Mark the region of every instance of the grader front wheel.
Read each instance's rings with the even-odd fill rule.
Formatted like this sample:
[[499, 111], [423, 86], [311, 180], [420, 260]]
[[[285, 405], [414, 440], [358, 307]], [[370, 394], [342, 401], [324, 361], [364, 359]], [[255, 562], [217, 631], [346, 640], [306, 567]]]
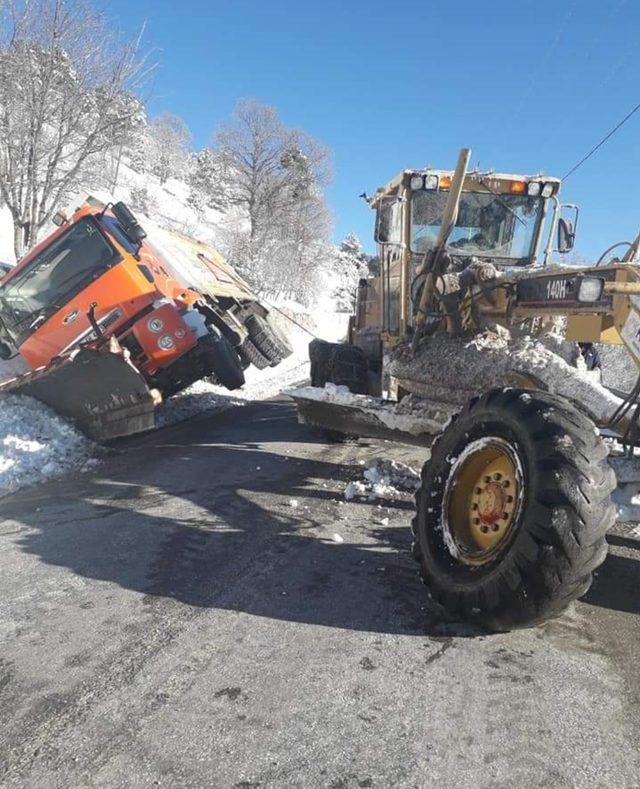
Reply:
[[414, 524], [414, 555], [419, 562], [424, 583], [433, 599], [453, 618], [476, 622], [497, 631], [533, 625], [557, 615], [589, 588], [593, 572], [606, 557], [605, 534], [616, 518], [610, 495], [615, 486], [615, 477], [607, 462], [607, 450], [590, 419], [564, 399], [544, 393], [510, 389], [492, 391], [471, 402], [439, 437], [424, 468]]

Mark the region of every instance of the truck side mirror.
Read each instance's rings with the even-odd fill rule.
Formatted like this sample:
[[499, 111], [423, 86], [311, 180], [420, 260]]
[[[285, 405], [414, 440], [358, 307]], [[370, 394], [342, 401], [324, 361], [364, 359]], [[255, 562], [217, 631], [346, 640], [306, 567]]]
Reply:
[[8, 343], [4, 342], [5, 341], [0, 341], [0, 360], [5, 361], [11, 359], [15, 355]]
[[143, 240], [147, 236], [146, 232], [138, 222], [135, 216], [124, 202], [118, 202], [112, 206], [112, 211], [115, 217], [121, 226], [128, 239], [133, 243], [140, 246]]
[[575, 241], [575, 232], [570, 221], [560, 217], [558, 221], [557, 234], [557, 248], [559, 253], [564, 254], [568, 252], [573, 248]]

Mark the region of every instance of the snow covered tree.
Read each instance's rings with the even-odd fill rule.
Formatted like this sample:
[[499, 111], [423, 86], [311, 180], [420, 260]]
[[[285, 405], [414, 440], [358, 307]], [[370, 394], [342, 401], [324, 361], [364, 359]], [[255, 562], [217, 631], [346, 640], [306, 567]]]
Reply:
[[226, 184], [229, 203], [240, 211], [244, 220], [233, 234], [229, 250], [232, 260], [260, 291], [272, 294], [288, 289], [289, 294], [298, 297], [311, 287], [309, 269], [321, 265], [318, 249], [325, 249], [331, 220], [321, 191], [329, 178], [329, 154], [322, 145], [301, 131], [285, 127], [275, 109], [250, 100], [240, 100], [229, 122], [222, 124], [214, 138], [214, 149], [219, 156], [222, 167], [222, 180]]
[[191, 140], [191, 134], [186, 123], [180, 117], [168, 113], [164, 113], [153, 120], [149, 127], [150, 157], [151, 171], [158, 177], [162, 185], [171, 177], [185, 178]]
[[69, 194], [79, 188], [91, 167], [104, 158], [105, 152], [122, 143], [143, 118], [141, 102], [132, 94], [146, 74], [143, 62], [137, 55], [138, 42], [123, 41], [110, 30], [104, 19], [89, 6], [72, 0], [7, 0], [0, 8], [0, 193], [13, 218], [15, 254], [18, 258]]
[[228, 185], [225, 180], [225, 170], [219, 154], [210, 148], [205, 148], [190, 156], [188, 183], [191, 189], [190, 200], [195, 203], [217, 209], [222, 210], [229, 204], [227, 195]]
[[360, 279], [368, 277], [369, 273], [369, 257], [363, 253], [361, 242], [355, 234], [350, 232], [335, 250], [330, 267], [334, 285], [332, 293], [339, 310], [353, 311], [357, 286]]

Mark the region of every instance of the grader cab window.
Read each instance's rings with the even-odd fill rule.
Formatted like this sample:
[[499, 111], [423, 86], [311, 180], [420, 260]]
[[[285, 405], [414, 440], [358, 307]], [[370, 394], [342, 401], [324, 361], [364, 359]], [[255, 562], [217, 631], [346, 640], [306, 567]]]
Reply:
[[399, 244], [401, 240], [401, 204], [399, 200], [395, 198], [386, 199], [378, 208], [376, 227], [376, 241], [379, 243]]
[[[526, 195], [496, 194], [485, 192], [463, 192], [460, 202], [457, 222], [449, 237], [447, 246], [453, 254], [521, 260], [531, 256], [543, 213], [544, 201], [540, 198]], [[424, 252], [435, 245], [449, 193], [430, 190], [423, 190], [412, 193], [411, 214], [411, 247], [413, 252]]]

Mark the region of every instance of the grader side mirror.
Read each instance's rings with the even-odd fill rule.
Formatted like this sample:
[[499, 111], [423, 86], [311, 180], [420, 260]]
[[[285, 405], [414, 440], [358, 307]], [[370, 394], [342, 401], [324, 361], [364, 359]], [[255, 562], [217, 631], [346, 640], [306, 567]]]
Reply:
[[559, 253], [564, 254], [568, 252], [573, 248], [575, 240], [575, 232], [571, 222], [562, 217], [558, 219], [557, 236], [557, 248]]

